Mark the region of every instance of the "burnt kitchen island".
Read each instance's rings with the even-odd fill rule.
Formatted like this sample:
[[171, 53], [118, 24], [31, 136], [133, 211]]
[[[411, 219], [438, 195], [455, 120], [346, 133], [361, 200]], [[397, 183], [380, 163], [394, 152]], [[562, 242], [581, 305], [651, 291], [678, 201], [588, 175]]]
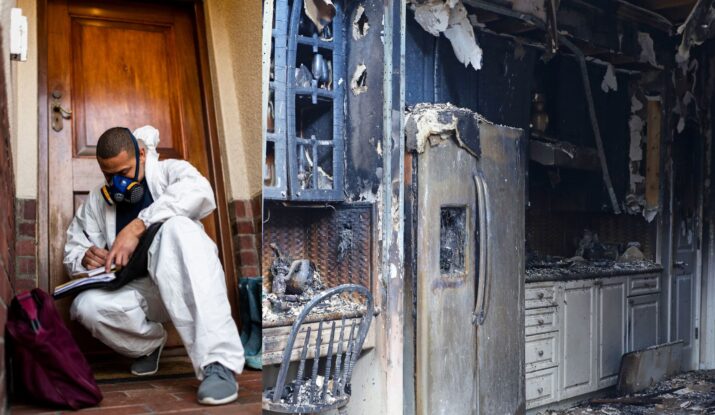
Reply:
[[616, 384], [622, 354], [658, 343], [662, 267], [651, 261], [644, 260], [626, 263], [586, 261], [568, 264], [527, 264], [525, 280], [525, 361], [527, 410], [532, 414], [559, 402], [578, 398]]

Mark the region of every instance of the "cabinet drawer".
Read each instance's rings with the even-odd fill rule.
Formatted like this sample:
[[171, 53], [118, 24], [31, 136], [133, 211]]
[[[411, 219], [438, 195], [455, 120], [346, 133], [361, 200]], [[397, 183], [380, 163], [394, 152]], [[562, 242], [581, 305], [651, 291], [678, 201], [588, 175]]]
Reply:
[[525, 360], [527, 373], [556, 366], [558, 365], [557, 352], [557, 346], [556, 342], [558, 333], [549, 333], [544, 335], [527, 336], [525, 343]]
[[553, 283], [549, 284], [542, 285], [530, 284], [526, 286], [525, 293], [525, 308], [528, 309], [556, 306], [555, 287]]
[[660, 274], [651, 274], [649, 275], [635, 276], [629, 277], [628, 292], [628, 296], [633, 296], [660, 292]]
[[527, 374], [525, 379], [526, 387], [526, 404], [527, 408], [533, 408], [548, 403], [552, 402], [557, 400], [556, 391], [557, 393], [557, 372], [556, 367]]
[[526, 336], [551, 332], [558, 330], [557, 309], [556, 307], [548, 307], [546, 308], [530, 309], [525, 312], [525, 332]]

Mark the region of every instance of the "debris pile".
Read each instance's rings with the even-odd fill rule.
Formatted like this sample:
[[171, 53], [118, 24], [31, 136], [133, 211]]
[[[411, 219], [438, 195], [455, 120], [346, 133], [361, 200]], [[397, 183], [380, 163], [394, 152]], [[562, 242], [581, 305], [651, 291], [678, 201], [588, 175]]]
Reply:
[[[282, 325], [290, 325], [300, 313], [305, 305], [316, 295], [327, 288], [322, 281], [320, 273], [312, 261], [305, 259], [291, 260], [288, 256], [284, 255], [275, 244], [270, 244], [275, 256], [270, 268], [272, 283], [272, 292], [263, 294], [262, 306], [263, 314], [263, 326], [268, 327]], [[312, 309], [311, 316], [317, 317], [308, 317], [309, 322], [319, 316], [323, 319], [336, 315], [356, 316], [365, 314], [365, 305], [347, 294], [334, 296]]]
[[569, 258], [557, 256], [541, 256], [533, 252], [527, 254], [526, 271], [526, 280], [531, 282], [553, 280], [602, 277], [661, 271], [662, 267], [658, 264], [646, 258], [641, 250], [639, 242], [629, 242], [625, 244], [619, 244], [603, 243], [599, 241], [598, 234], [586, 229], [579, 242], [574, 256]]
[[554, 411], [548, 410], [540, 414], [545, 415], [635, 415], [658, 414], [715, 414], [715, 370], [689, 372], [667, 379], [640, 393], [625, 396], [593, 399], [576, 407], [561, 411]]

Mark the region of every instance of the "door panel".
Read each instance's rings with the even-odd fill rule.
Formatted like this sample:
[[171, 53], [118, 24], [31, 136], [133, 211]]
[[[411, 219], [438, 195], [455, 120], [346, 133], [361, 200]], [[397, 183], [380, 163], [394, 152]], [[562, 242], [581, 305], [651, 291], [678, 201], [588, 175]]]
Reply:
[[486, 287], [486, 319], [477, 329], [478, 387], [478, 406], [480, 414], [522, 414], [525, 407], [525, 359], [524, 315], [525, 299], [524, 271], [525, 211], [525, 161], [525, 140], [522, 130], [494, 125], [484, 120], [479, 125], [479, 138], [482, 151], [479, 164], [488, 188], [488, 269]]
[[132, 126], [153, 125], [161, 132], [159, 151], [162, 156], [172, 158], [184, 158], [183, 140], [174, 140], [174, 136], [181, 138], [178, 88], [171, 87], [179, 84], [178, 73], [172, 51], [175, 51], [174, 26], [143, 24], [120, 21], [109, 21], [86, 18], [72, 18], [72, 49], [74, 53], [72, 87], [76, 133], [75, 155], [94, 157], [97, 139], [108, 127], [124, 125], [130, 120]]
[[702, 200], [701, 182], [702, 142], [696, 129], [687, 127], [673, 144], [673, 218], [674, 260], [671, 276], [671, 290], [672, 296], [670, 341], [683, 340], [683, 370], [697, 370], [699, 356], [699, 342], [696, 335], [699, 323], [700, 265], [701, 212]]
[[599, 361], [598, 376], [599, 388], [614, 384], [617, 380], [620, 368], [621, 357], [625, 353], [626, 345], [625, 337], [626, 327], [626, 279], [611, 280], [607, 279], [598, 289], [599, 327], [599, 337], [598, 344]]
[[655, 345], [659, 343], [659, 294], [639, 296], [628, 299], [628, 323], [629, 329], [628, 352], [639, 350]]
[[[161, 158], [182, 158], [190, 162], [209, 180], [217, 192], [222, 188], [214, 179], [209, 163], [208, 122], [204, 115], [202, 85], [199, 69], [193, 2], [142, 3], [113, 1], [49, 0], [47, 6], [47, 94], [52, 107], [52, 94], [56, 91], [60, 97], [56, 102], [72, 112], [71, 119], [63, 121], [62, 130], [48, 129], [49, 212], [49, 286], [44, 288], [50, 290], [67, 280], [62, 263], [65, 232], [76, 210], [90, 191], [104, 181], [95, 158], [96, 144], [100, 134], [110, 127], [125, 126], [131, 129], [150, 124], [159, 129], [161, 140], [159, 150]], [[77, 325], [70, 323], [82, 347], [87, 352], [103, 350]], [[217, 212], [203, 220], [206, 232], [218, 243], [219, 227]], [[235, 308], [233, 269], [226, 269], [226, 279], [230, 299]], [[71, 299], [58, 301], [58, 308], [67, 320]], [[170, 335], [169, 347], [181, 345], [175, 335]]]
[[562, 387], [562, 399], [588, 392], [594, 389], [594, 364], [595, 350], [594, 346], [596, 330], [594, 326], [596, 308], [595, 307], [595, 288], [592, 281], [587, 282], [567, 283], [564, 288], [563, 297], [563, 356], [561, 381]]
[[674, 294], [677, 299], [675, 311], [675, 340], [684, 340], [683, 349], [688, 352], [692, 352], [692, 328], [694, 300], [692, 296], [692, 274], [675, 275], [675, 289]]

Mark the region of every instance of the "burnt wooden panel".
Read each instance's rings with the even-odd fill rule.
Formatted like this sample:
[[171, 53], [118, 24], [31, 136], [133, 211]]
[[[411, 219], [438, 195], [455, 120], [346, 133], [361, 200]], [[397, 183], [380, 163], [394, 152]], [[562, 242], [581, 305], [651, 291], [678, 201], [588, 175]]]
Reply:
[[[331, 207], [287, 207], [274, 203], [267, 203], [264, 214], [262, 267], [263, 271], [264, 288], [269, 291], [271, 286], [270, 266], [276, 255], [269, 245], [276, 244], [283, 254], [293, 259], [308, 259], [314, 262], [327, 288], [347, 283], [359, 284], [369, 288], [372, 286], [373, 218], [374, 205], [361, 203]], [[344, 255], [340, 255], [342, 242]]]
[[75, 154], [82, 156], [94, 156], [98, 138], [108, 128], [125, 125], [138, 126], [149, 124], [155, 126], [161, 133], [160, 152], [164, 157], [182, 158], [181, 122], [179, 108], [180, 90], [170, 86], [180, 84], [175, 56], [172, 52], [176, 50], [173, 25], [141, 24], [124, 21], [108, 21], [72, 16], [72, 49], [75, 55], [73, 73], [74, 116], [76, 129], [75, 136]]

